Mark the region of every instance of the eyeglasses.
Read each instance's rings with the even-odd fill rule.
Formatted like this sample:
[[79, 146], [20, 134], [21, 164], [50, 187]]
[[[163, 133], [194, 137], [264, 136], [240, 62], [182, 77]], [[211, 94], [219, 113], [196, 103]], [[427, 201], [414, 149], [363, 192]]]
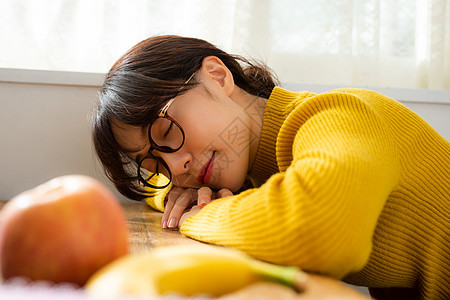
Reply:
[[[138, 181], [145, 186], [156, 189], [163, 189], [167, 187], [172, 180], [172, 174], [167, 164], [163, 159], [152, 154], [152, 150], [156, 150], [165, 153], [172, 153], [178, 151], [184, 145], [185, 139], [185, 135], [181, 125], [166, 113], [175, 99], [175, 97], [168, 101], [160, 111], [155, 121], [150, 126], [148, 130], [148, 135], [150, 143], [150, 148], [146, 157], [139, 161], [137, 171]], [[186, 84], [194, 77], [195, 73], [194, 72], [185, 83]]]
[[175, 98], [173, 98], [163, 107], [158, 115], [158, 118], [149, 126], [148, 133], [150, 144], [150, 149], [146, 157], [143, 158], [138, 164], [138, 178], [139, 182], [146, 186], [157, 189], [162, 189], [168, 186], [173, 178], [167, 163], [163, 159], [152, 154], [153, 149], [166, 153], [172, 153], [178, 151], [183, 146], [185, 139], [185, 135], [183, 130], [177, 122], [166, 113]]

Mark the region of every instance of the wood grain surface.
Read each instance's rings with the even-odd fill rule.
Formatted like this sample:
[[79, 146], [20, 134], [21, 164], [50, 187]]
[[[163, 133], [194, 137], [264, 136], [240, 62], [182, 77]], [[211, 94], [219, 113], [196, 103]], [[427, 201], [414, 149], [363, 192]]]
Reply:
[[161, 222], [162, 213], [154, 210], [144, 203], [130, 200], [130, 202], [122, 203], [127, 219], [129, 230], [129, 239], [131, 252], [138, 252], [147, 250], [152, 248], [169, 245], [178, 244], [197, 244], [201, 242], [190, 239], [182, 235], [178, 230], [162, 229]]
[[[153, 248], [170, 245], [179, 244], [197, 244], [202, 242], [193, 240], [182, 235], [178, 230], [162, 229], [161, 222], [162, 213], [154, 210], [144, 203], [130, 200], [122, 204], [127, 220], [129, 231], [130, 252], [134, 253], [151, 250]], [[243, 289], [221, 297], [220, 299], [234, 300], [255, 299], [319, 299], [347, 299], [366, 300], [371, 298], [366, 297], [343, 285], [338, 281], [330, 278], [309, 274], [307, 280], [308, 290], [304, 293], [298, 293], [292, 289], [279, 284], [267, 282], [259, 282], [251, 285]], [[6, 202], [0, 200], [0, 210]], [[184, 299], [182, 296], [175, 299]]]

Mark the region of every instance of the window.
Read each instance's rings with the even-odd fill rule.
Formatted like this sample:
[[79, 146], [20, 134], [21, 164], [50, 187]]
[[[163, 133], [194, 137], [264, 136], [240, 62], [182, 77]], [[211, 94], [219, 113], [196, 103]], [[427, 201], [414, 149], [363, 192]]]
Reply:
[[262, 60], [273, 68], [283, 82], [312, 83], [339, 85], [379, 86], [401, 88], [450, 89], [450, 0], [216, 0], [164, 0], [114, 0], [1, 0], [0, 5], [0, 36], [2, 43], [0, 50], [0, 68], [35, 69], [105, 73], [119, 56], [133, 45], [143, 39], [155, 34], [175, 34], [203, 38], [215, 44], [226, 51]]

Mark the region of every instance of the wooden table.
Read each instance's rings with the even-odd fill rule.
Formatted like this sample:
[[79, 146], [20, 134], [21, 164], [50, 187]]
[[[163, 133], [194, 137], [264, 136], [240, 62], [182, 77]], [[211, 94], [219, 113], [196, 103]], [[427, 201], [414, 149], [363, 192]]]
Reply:
[[[144, 203], [131, 200], [122, 204], [126, 215], [129, 231], [129, 240], [130, 252], [133, 253], [144, 251], [157, 247], [178, 244], [205, 244], [183, 236], [178, 230], [162, 229], [161, 222], [162, 213], [154, 210]], [[256, 296], [264, 295], [264, 299], [292, 299], [298, 294], [289, 288], [273, 283], [258, 283], [249, 287], [242, 291], [221, 297], [221, 299], [252, 299]], [[6, 202], [0, 199], [0, 210]]]
[[122, 203], [128, 223], [129, 229], [129, 233], [130, 251], [133, 253], [152, 248], [176, 244], [199, 244], [200, 242], [193, 240], [182, 235], [178, 230], [162, 229], [161, 222], [162, 213], [154, 210], [144, 203], [130, 200], [130, 202]]
[[[128, 221], [130, 235], [129, 238], [131, 252], [136, 252], [162, 246], [178, 244], [204, 244], [200, 242], [186, 237], [177, 230], [166, 229], [162, 229], [161, 222], [162, 213], [156, 211], [152, 209], [147, 205], [143, 203], [134, 201], [130, 201], [122, 204]], [[297, 294], [289, 288], [273, 283], [259, 283], [253, 285], [238, 293], [221, 297], [224, 299], [230, 298], [235, 299], [252, 299], [256, 297], [264, 296], [264, 299], [294, 299]]]
[[[178, 230], [162, 229], [161, 222], [162, 213], [154, 210], [144, 203], [130, 200], [122, 204], [126, 215], [129, 231], [129, 235], [130, 251], [133, 253], [161, 246], [177, 244], [199, 244], [200, 242], [193, 240], [182, 235]], [[0, 210], [7, 201], [0, 200]]]
[[[154, 210], [144, 203], [131, 200], [122, 204], [126, 215], [129, 229], [129, 239], [130, 251], [134, 253], [148, 250], [152, 248], [169, 245], [180, 244], [197, 244], [202, 243], [186, 237], [181, 234], [178, 230], [162, 229], [161, 222], [162, 213]], [[304, 299], [303, 294], [299, 294], [293, 290], [287, 287], [278, 284], [266, 282], [262, 282], [251, 285], [244, 289], [220, 298], [229, 300], [252, 299], [258, 298], [267, 300], [274, 299]], [[335, 280], [321, 276], [311, 277], [308, 283], [313, 287], [314, 291], [331, 291], [331, 294], [324, 298], [314, 295], [305, 299], [369, 299], [340, 284]], [[0, 200], [0, 210], [6, 202]]]

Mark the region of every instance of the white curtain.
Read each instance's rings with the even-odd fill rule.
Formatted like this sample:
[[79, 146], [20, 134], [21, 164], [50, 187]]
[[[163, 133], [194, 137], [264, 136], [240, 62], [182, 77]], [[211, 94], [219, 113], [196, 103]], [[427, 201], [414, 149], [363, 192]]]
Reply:
[[311, 83], [337, 85], [377, 86], [403, 88], [450, 89], [450, 0], [183, 0], [0, 0], [0, 68], [13, 68], [97, 72], [104, 73], [121, 54], [138, 41], [157, 34], [175, 34], [203, 38], [215, 44], [226, 51], [265, 61], [276, 72], [282, 82]]

